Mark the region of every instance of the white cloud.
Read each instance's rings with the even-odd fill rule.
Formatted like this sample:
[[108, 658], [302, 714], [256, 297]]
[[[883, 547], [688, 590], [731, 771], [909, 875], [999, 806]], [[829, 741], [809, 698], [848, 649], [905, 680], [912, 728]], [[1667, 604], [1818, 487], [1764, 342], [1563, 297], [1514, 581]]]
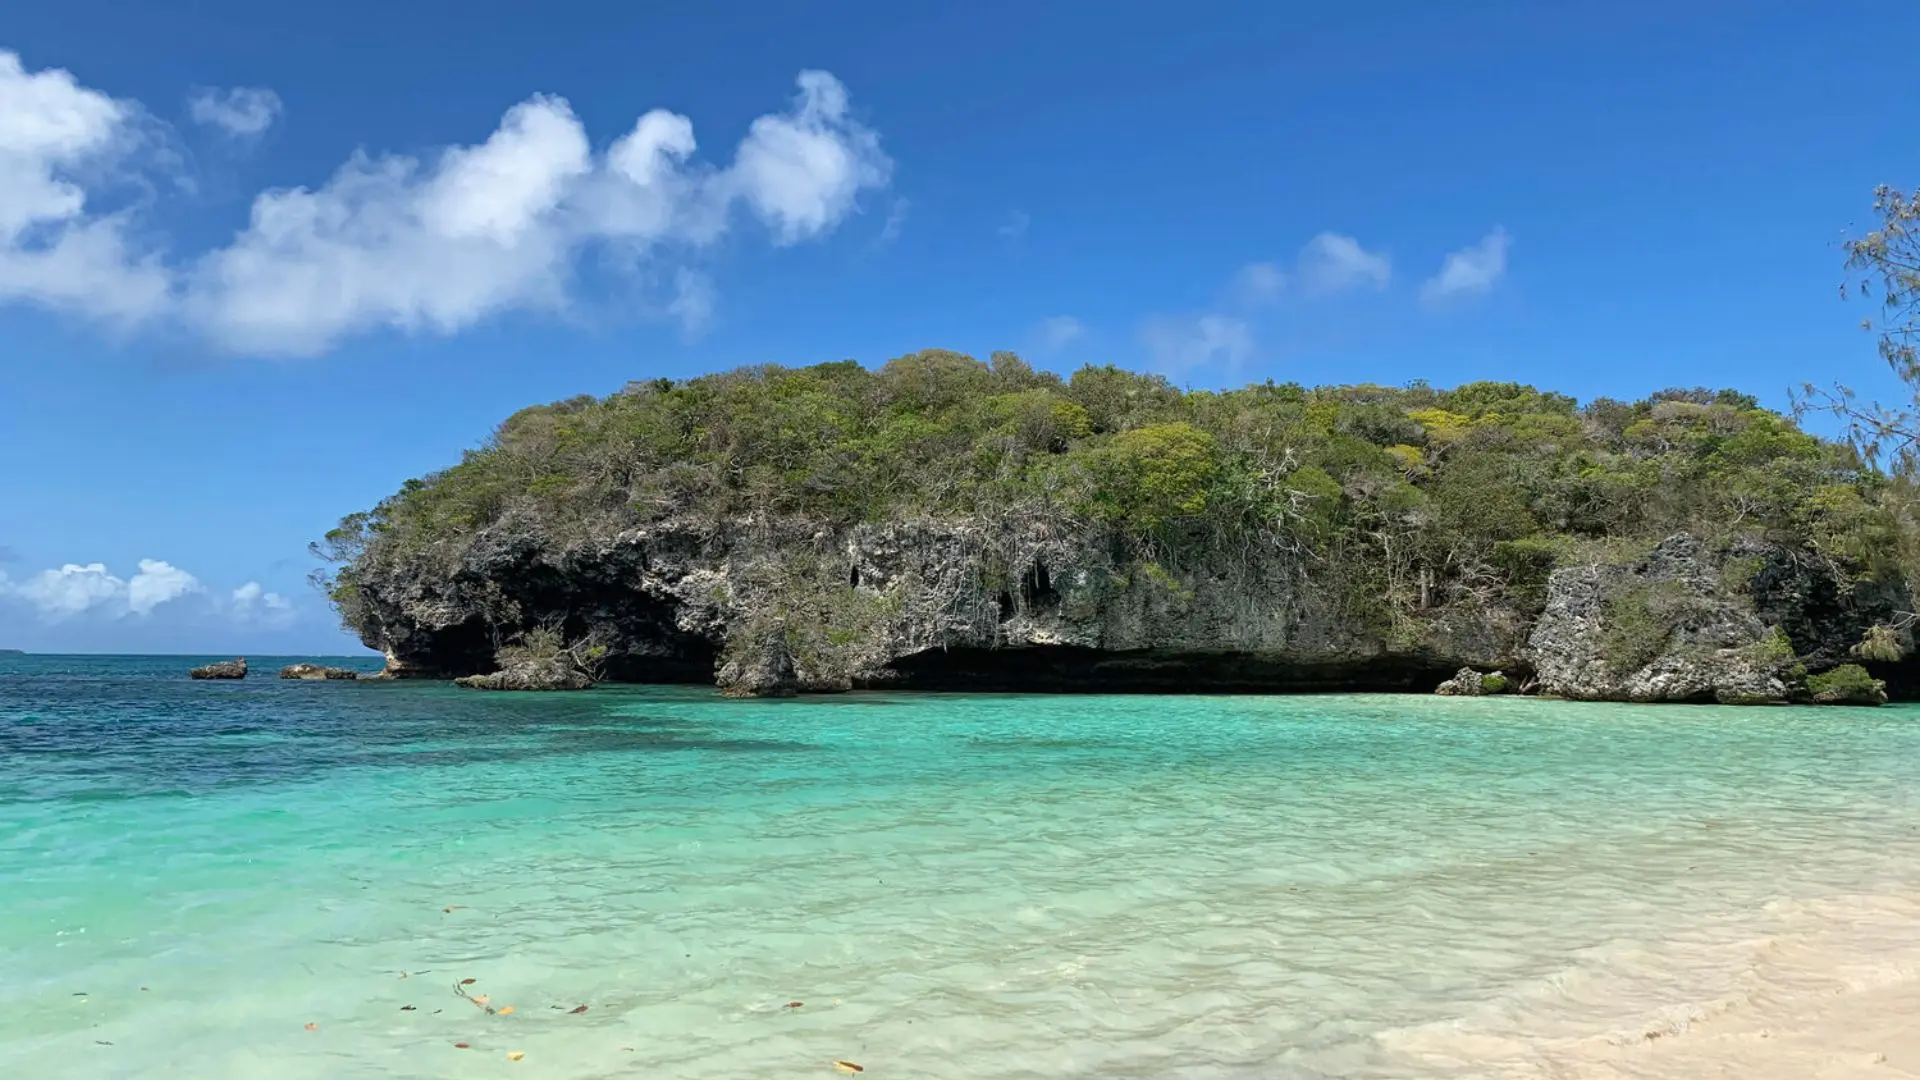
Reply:
[[[853, 118], [846, 88], [828, 72], [803, 71], [790, 109], [756, 119], [724, 169], [698, 163], [691, 120], [664, 110], [650, 111], [600, 155], [565, 99], [536, 94], [507, 112], [493, 135], [477, 145], [450, 147], [429, 159], [356, 153], [322, 185], [265, 191], [254, 199], [248, 223], [230, 243], [171, 270], [129, 243], [127, 214], [95, 214], [79, 168], [124, 159], [136, 107], [80, 86], [64, 70], [27, 74], [13, 53], [0, 53], [0, 297], [124, 320], [169, 313], [228, 351], [264, 355], [312, 355], [346, 336], [380, 330], [450, 334], [509, 310], [557, 310], [571, 304], [575, 261], [589, 248], [608, 249], [630, 268], [649, 258], [677, 285], [667, 312], [688, 326], [704, 320], [714, 304], [711, 281], [687, 264], [726, 231], [736, 206], [763, 223], [779, 245], [824, 235], [857, 210], [860, 193], [888, 184], [892, 166], [875, 133]], [[263, 128], [273, 117], [267, 98], [236, 91], [195, 101], [195, 117], [234, 130]]]
[[800, 92], [795, 109], [790, 114], [756, 118], [737, 151], [735, 161], [726, 178], [783, 243], [792, 243], [824, 232], [850, 212], [861, 189], [884, 186], [890, 178], [891, 161], [881, 152], [877, 135], [850, 119], [847, 89], [827, 71], [808, 70], [798, 76]]
[[195, 122], [219, 128], [235, 138], [247, 138], [262, 134], [283, 110], [281, 100], [272, 90], [263, 88], [233, 88], [228, 90], [203, 89], [192, 96], [189, 103], [190, 115]]
[[1064, 348], [1084, 335], [1085, 327], [1077, 318], [1067, 315], [1048, 317], [1040, 322], [1038, 329], [1038, 344], [1041, 352], [1055, 352]]
[[70, 73], [56, 69], [27, 73], [16, 53], [0, 50], [0, 302], [23, 301], [58, 310], [124, 324], [137, 321], [160, 311], [169, 299], [169, 275], [156, 259], [139, 252], [128, 236], [129, 212], [92, 213], [83, 180], [99, 181], [135, 149], [137, 107], [79, 85]]
[[111, 574], [103, 563], [66, 564], [59, 568], [46, 570], [15, 583], [0, 575], [0, 597], [16, 598], [33, 606], [46, 621], [57, 622], [98, 609], [113, 615], [148, 615], [157, 607], [203, 588], [194, 576], [161, 560], [141, 559], [136, 574], [129, 580]]
[[209, 335], [236, 352], [306, 356], [323, 351], [340, 337], [381, 327], [451, 334], [505, 308], [562, 306], [571, 244], [556, 213], [565, 187], [588, 170], [586, 137], [564, 102], [538, 97], [509, 110], [499, 129], [482, 145], [449, 149], [435, 168], [425, 173], [408, 157], [374, 160], [358, 154], [322, 188], [265, 192], [255, 200], [250, 227], [230, 246], [205, 258], [191, 277], [188, 313]]
[[710, 277], [683, 267], [675, 273], [675, 296], [668, 306], [668, 313], [680, 321], [684, 333], [690, 337], [698, 335], [710, 321], [716, 302], [716, 291]]
[[281, 594], [265, 590], [257, 581], [249, 581], [234, 590], [231, 595], [231, 610], [236, 619], [242, 623], [261, 622], [273, 625], [285, 625], [293, 620], [294, 612], [292, 603]]
[[1272, 303], [1283, 293], [1286, 285], [1286, 275], [1272, 262], [1257, 262], [1244, 265], [1236, 276], [1232, 289], [1234, 300], [1244, 306], [1261, 306]]
[[108, 573], [104, 563], [67, 564], [57, 570], [45, 570], [11, 587], [12, 594], [25, 600], [38, 609], [45, 618], [55, 621], [76, 615], [125, 595], [126, 582]]
[[1141, 339], [1157, 370], [1170, 375], [1184, 374], [1200, 367], [1218, 363], [1235, 368], [1252, 356], [1255, 346], [1252, 329], [1245, 320], [1214, 313], [1184, 318], [1164, 317], [1151, 320], [1142, 328]]
[[155, 607], [201, 589], [201, 584], [194, 576], [164, 561], [143, 559], [138, 562], [139, 570], [127, 584], [127, 599], [129, 610], [138, 615], [148, 615]]
[[895, 198], [877, 241], [881, 245], [889, 244], [898, 239], [906, 221], [911, 207], [910, 201], [905, 198]]
[[1324, 231], [1309, 241], [1299, 255], [1299, 275], [1308, 291], [1325, 295], [1364, 286], [1383, 288], [1391, 278], [1391, 261], [1386, 255], [1366, 251], [1355, 238]]
[[1505, 273], [1510, 239], [1504, 229], [1497, 227], [1477, 243], [1447, 255], [1438, 273], [1422, 285], [1421, 297], [1431, 304], [1455, 297], [1481, 294], [1490, 290]]

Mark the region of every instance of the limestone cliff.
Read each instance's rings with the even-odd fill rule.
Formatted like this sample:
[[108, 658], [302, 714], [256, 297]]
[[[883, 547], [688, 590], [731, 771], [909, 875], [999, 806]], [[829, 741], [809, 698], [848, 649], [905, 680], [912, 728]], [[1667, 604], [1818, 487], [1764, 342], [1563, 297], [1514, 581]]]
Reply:
[[572, 633], [608, 642], [607, 678], [635, 681], [711, 681], [755, 693], [877, 687], [1099, 690], [1428, 689], [1464, 664], [1518, 664], [1527, 624], [1506, 607], [1433, 609], [1399, 628], [1350, 618], [1341, 601], [1305, 564], [1282, 558], [1190, 568], [1116, 559], [1108, 546], [1041, 526], [1014, 535], [971, 522], [917, 522], [829, 531], [751, 525], [723, 529], [685, 521], [623, 532], [597, 544], [560, 547], [543, 542], [533, 522], [509, 520], [476, 537], [450, 565], [428, 573], [413, 564], [361, 575], [354, 623], [368, 645], [386, 651], [393, 674], [443, 677], [490, 670], [494, 648], [517, 628], [558, 617]]
[[1840, 663], [1871, 624], [1892, 621], [1894, 590], [1858, 585], [1845, 588], [1801, 553], [1747, 540], [1717, 551], [1686, 533], [1670, 537], [1638, 560], [1566, 566], [1552, 573], [1538, 615], [1509, 602], [1443, 604], [1391, 622], [1352, 607], [1308, 562], [1279, 556], [1185, 568], [1117, 558], [1110, 546], [1039, 524], [1014, 532], [968, 521], [921, 521], [833, 530], [796, 523], [738, 523], [728, 528], [684, 520], [620, 532], [596, 543], [556, 544], [533, 521], [509, 518], [492, 525], [441, 565], [400, 564], [360, 575], [356, 625], [367, 645], [387, 652], [391, 674], [448, 677], [490, 672], [498, 645], [526, 626], [545, 624], [606, 643], [605, 677], [621, 682], [714, 682], [733, 693], [764, 695], [870, 688], [1116, 691], [1429, 690], [1464, 666], [1502, 671], [1534, 692], [1587, 700], [1764, 702], [1803, 698], [1805, 673]]

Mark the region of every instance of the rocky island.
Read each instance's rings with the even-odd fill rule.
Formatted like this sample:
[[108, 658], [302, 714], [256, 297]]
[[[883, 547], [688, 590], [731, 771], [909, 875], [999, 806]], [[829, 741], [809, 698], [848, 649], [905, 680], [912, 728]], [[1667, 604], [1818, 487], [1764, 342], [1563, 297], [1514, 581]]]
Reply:
[[1091, 366], [1062, 379], [1002, 353], [989, 361], [929, 350], [869, 370], [851, 362], [634, 383], [605, 399], [582, 397], [520, 411], [459, 463], [345, 519], [315, 550], [334, 564], [325, 584], [347, 627], [385, 655], [390, 677], [462, 678], [481, 687], [586, 686], [596, 680], [716, 683], [729, 694], [772, 695], [874, 687], [1030, 691], [1239, 691], [1501, 689], [1592, 700], [1764, 702], [1859, 701], [1920, 690], [1911, 662], [1913, 527], [1887, 476], [1738, 391], [1667, 390], [1636, 402], [1574, 399], [1520, 384], [1303, 387], [1269, 382], [1226, 392], [1181, 391], [1161, 377]]
[[225, 680], [246, 678], [248, 673], [248, 665], [245, 658], [236, 658], [231, 660], [216, 662], [192, 668], [189, 673], [191, 678], [197, 680]]

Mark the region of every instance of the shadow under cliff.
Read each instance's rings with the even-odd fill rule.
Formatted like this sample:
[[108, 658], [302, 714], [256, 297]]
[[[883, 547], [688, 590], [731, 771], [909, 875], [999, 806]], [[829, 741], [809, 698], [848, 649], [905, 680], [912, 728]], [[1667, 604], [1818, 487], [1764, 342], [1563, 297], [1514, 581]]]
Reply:
[[[1458, 660], [1418, 655], [1388, 655], [1349, 660], [1306, 660], [1282, 655], [1228, 651], [1153, 650], [1109, 651], [1073, 646], [1031, 646], [1016, 648], [953, 648], [927, 651], [900, 658], [889, 665], [893, 680], [875, 684], [875, 688], [952, 692], [1091, 693], [1196, 693], [1405, 692], [1428, 693], [1463, 666]], [[1509, 671], [1509, 675], [1525, 678], [1525, 672]]]

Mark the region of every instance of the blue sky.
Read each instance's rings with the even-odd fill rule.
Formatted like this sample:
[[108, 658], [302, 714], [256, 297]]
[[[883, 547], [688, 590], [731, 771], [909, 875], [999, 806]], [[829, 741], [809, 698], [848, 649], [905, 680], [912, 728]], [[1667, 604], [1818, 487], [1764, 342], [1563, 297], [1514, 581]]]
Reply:
[[752, 363], [884, 359], [920, 348], [1015, 349], [1047, 368], [1106, 362], [1161, 370], [1182, 383], [1523, 380], [1577, 395], [1634, 397], [1667, 385], [1738, 386], [1776, 405], [1805, 378], [1898, 394], [1837, 290], [1842, 235], [1865, 222], [1874, 184], [1920, 185], [1909, 51], [1920, 17], [1912, 3], [1013, 4], [223, 3], [71, 2], [11, 8], [0, 26], [0, 587], [0, 644], [40, 650], [326, 652], [354, 647], [305, 581], [307, 541], [412, 477], [449, 463], [521, 405]]

